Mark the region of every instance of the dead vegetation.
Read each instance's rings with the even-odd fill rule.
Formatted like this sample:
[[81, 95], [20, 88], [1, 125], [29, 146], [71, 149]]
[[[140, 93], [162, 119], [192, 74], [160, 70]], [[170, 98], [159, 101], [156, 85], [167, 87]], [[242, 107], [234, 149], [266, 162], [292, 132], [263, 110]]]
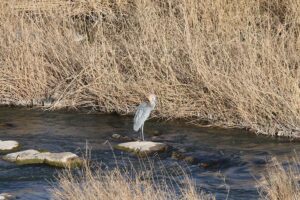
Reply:
[[[100, 169], [92, 171], [88, 165], [85, 165], [80, 174], [75, 175], [70, 171], [66, 171], [59, 176], [57, 186], [53, 188], [51, 192], [54, 200], [94, 200], [98, 199], [113, 200], [130, 200], [134, 199], [139, 200], [164, 200], [168, 199], [179, 200], [214, 200], [215, 198], [211, 195], [206, 194], [197, 190], [192, 181], [187, 175], [181, 174], [186, 177], [184, 183], [177, 183], [172, 185], [168, 179], [176, 179], [168, 175], [164, 178], [160, 175], [155, 173], [153, 169], [148, 171], [138, 172], [133, 169], [124, 171], [118, 167], [110, 171]], [[156, 179], [160, 176], [160, 180]], [[177, 187], [173, 187], [177, 184]]]
[[263, 177], [259, 182], [259, 187], [261, 199], [274, 200], [296, 200], [300, 198], [300, 188], [299, 181], [300, 175], [299, 166], [296, 164], [299, 163], [299, 159], [295, 158], [293, 162], [291, 162], [284, 167], [275, 157], [267, 169], [266, 173]]
[[167, 119], [176, 118], [184, 118], [195, 124], [201, 124], [204, 120], [214, 125], [247, 127], [258, 133], [299, 137], [300, 115], [299, 63], [300, 47], [300, 0], [252, 0], [230, 1], [219, 0], [213, 1], [182, 0], [159, 1], [155, 0], [67, 1], [36, 1], [0, 1], [0, 99], [3, 104], [16, 104], [25, 105], [46, 102], [54, 109], [65, 107], [75, 108], [86, 107], [103, 112], [116, 112], [124, 114], [132, 113], [135, 105], [148, 93], [153, 90], [158, 96], [159, 100], [156, 116]]

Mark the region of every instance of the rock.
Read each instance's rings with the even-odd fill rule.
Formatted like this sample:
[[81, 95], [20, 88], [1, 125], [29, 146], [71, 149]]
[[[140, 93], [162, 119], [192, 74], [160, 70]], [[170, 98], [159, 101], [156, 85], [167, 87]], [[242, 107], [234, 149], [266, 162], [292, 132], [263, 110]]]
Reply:
[[8, 154], [4, 156], [3, 155], [3, 160], [9, 161], [10, 162], [14, 162], [21, 165], [28, 164], [45, 164], [56, 167], [74, 167], [82, 165], [82, 161], [77, 155], [70, 152], [54, 153], [46, 152], [42, 152], [35, 150], [29, 149], [31, 150], [27, 150]]
[[7, 193], [1, 193], [0, 196], [0, 200], [7, 200], [12, 199], [12, 195], [11, 195]]
[[199, 163], [199, 167], [205, 168], [205, 169], [210, 167], [210, 164], [208, 163]]
[[239, 161], [227, 158], [222, 158], [216, 159], [212, 158], [205, 161], [204, 160], [199, 162], [198, 165], [199, 167], [210, 170], [218, 170], [227, 169], [233, 166], [238, 165], [244, 164], [239, 162]]
[[221, 164], [223, 163], [216, 161], [211, 161], [209, 162], [201, 162], [197, 165], [200, 167], [206, 169], [210, 169], [210, 170], [214, 169], [218, 169], [221, 168]]
[[118, 134], [114, 134], [113, 133], [112, 138], [117, 139], [121, 138], [122, 136]]
[[132, 142], [122, 143], [115, 146], [115, 148], [121, 150], [129, 152], [132, 152], [140, 156], [149, 155], [153, 154], [154, 153], [162, 152], [166, 151], [168, 147], [166, 144], [157, 142], [147, 141], [136, 141]]
[[126, 142], [135, 141], [135, 139], [127, 136], [123, 136], [119, 134], [114, 134], [110, 137], [112, 137], [112, 139], [120, 142]]
[[186, 153], [189, 152], [186, 148], [182, 147], [179, 149], [178, 148], [178, 152], [182, 153]]
[[198, 163], [198, 162], [197, 158], [196, 158], [192, 156], [187, 156], [182, 153], [178, 151], [173, 151], [171, 157], [173, 159], [177, 160], [181, 160], [185, 161], [185, 162], [190, 164], [194, 164]]
[[176, 151], [173, 151], [171, 155], [171, 158], [177, 160], [183, 160], [185, 156], [180, 152]]
[[195, 157], [191, 156], [188, 156], [183, 159], [183, 160], [188, 163], [193, 165], [194, 164], [198, 163], [198, 161]]
[[7, 152], [16, 150], [19, 146], [19, 143], [16, 141], [11, 140], [5, 141], [0, 140], [0, 152]]

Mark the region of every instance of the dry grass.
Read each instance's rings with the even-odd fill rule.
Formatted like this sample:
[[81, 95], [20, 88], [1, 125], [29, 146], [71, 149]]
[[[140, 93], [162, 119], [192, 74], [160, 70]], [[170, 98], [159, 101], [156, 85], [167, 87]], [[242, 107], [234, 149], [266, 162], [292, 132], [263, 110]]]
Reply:
[[203, 192], [198, 193], [198, 192], [190, 178], [186, 177], [184, 186], [183, 186], [176, 191], [175, 187], [171, 187], [167, 183], [167, 177], [159, 181], [155, 180], [156, 175], [153, 170], [142, 173], [136, 172], [135, 170], [125, 171], [115, 168], [114, 170], [110, 171], [97, 170], [93, 172], [91, 171], [89, 166], [86, 165], [80, 176], [73, 175], [71, 171], [61, 173], [58, 179], [58, 186], [52, 189], [53, 199], [58, 200], [96, 200], [100, 199], [111, 200], [165, 200], [170, 199], [174, 200], [178, 199], [183, 200], [214, 200], [215, 198], [211, 195], [204, 194]]
[[[271, 164], [268, 168], [266, 173], [263, 177], [259, 184], [260, 192], [262, 199], [275, 200], [295, 200], [300, 199], [300, 186], [299, 182], [300, 176], [300, 171], [299, 166], [295, 166], [290, 163], [287, 168], [284, 168], [282, 164], [277, 161], [279, 160], [274, 159]], [[300, 163], [298, 159], [295, 159], [293, 163]]]
[[153, 90], [158, 95], [159, 103], [155, 115], [166, 119], [177, 118], [184, 118], [195, 124], [201, 124], [204, 120], [214, 125], [247, 127], [259, 133], [274, 135], [299, 136], [300, 116], [299, 62], [300, 58], [300, 0], [238, 0], [232, 1], [212, 0], [176, 0], [162, 1], [154, 0], [66, 1], [50, 1], [0, 1], [0, 101], [6, 103], [26, 105], [31, 103], [37, 104], [46, 98], [56, 101], [50, 108], [70, 107], [74, 108], [87, 107], [103, 112], [116, 112], [124, 114], [132, 113], [135, 105], [141, 101], [143, 96]]

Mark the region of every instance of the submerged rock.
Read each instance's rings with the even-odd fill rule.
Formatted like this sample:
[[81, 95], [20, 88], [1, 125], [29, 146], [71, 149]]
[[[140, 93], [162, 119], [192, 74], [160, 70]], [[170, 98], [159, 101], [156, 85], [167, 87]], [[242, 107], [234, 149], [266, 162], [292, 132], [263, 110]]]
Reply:
[[198, 163], [198, 159], [192, 156], [188, 156], [183, 159], [183, 160], [188, 163], [194, 165], [192, 164], [197, 164]]
[[175, 160], [183, 160], [185, 158], [184, 154], [180, 153], [182, 152], [177, 151], [173, 151], [171, 155], [171, 158]]
[[189, 156], [182, 153], [178, 151], [173, 151], [171, 155], [171, 158], [175, 160], [182, 160], [189, 164], [196, 164], [198, 163], [198, 159], [192, 156]]
[[31, 150], [27, 150], [8, 154], [4, 156], [3, 155], [3, 160], [9, 161], [10, 162], [14, 162], [21, 165], [28, 164], [46, 164], [51, 166], [60, 167], [74, 167], [82, 165], [82, 161], [77, 155], [70, 152], [55, 153], [45, 152], [41, 152], [36, 150], [30, 149]]
[[153, 154], [154, 153], [162, 152], [166, 151], [168, 147], [166, 144], [157, 142], [147, 141], [135, 141], [133, 142], [128, 142], [119, 144], [115, 146], [115, 148], [123, 151], [132, 152], [140, 156], [149, 155]]
[[12, 199], [13, 196], [7, 193], [1, 193], [0, 196], [0, 200], [8, 200]]
[[0, 140], [0, 152], [7, 152], [16, 150], [19, 146], [19, 143], [16, 141], [11, 140], [5, 141]]
[[135, 139], [127, 136], [123, 136], [119, 134], [114, 134], [111, 136], [113, 140], [121, 142], [126, 142], [135, 141]]

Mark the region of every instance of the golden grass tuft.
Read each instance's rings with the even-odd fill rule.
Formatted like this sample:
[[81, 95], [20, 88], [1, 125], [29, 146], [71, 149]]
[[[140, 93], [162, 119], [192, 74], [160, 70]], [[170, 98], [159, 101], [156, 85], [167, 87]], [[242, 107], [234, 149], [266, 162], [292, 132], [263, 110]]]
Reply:
[[89, 166], [86, 164], [80, 175], [74, 175], [70, 170], [60, 174], [58, 178], [58, 186], [54, 187], [51, 192], [54, 200], [83, 200], [81, 199], [90, 200], [100, 199], [111, 200], [131, 200], [135, 199], [142, 200], [164, 200], [168, 199], [193, 200], [214, 200], [215, 198], [211, 195], [205, 194], [202, 192], [198, 192], [190, 178], [186, 177], [184, 185], [177, 192], [174, 187], [166, 184], [167, 179], [173, 177], [168, 177], [164, 178], [158, 182], [154, 180], [156, 176], [153, 170], [141, 172], [137, 172], [134, 170], [124, 171], [117, 167], [113, 170], [109, 171], [105, 171], [100, 169], [92, 172]]
[[68, 1], [35, 1], [0, 1], [0, 100], [2, 104], [18, 104], [23, 105], [36, 104], [47, 99], [53, 100], [52, 109], [64, 107], [77, 108], [86, 107], [103, 112], [117, 112], [123, 114], [133, 113], [135, 105], [139, 103], [145, 95], [153, 90], [158, 96], [159, 102], [155, 116], [167, 119], [183, 118], [195, 124], [200, 124], [207, 120], [211, 125], [247, 127], [258, 133], [299, 137], [300, 115], [299, 63], [300, 59], [300, 4], [298, 0], [241, 0], [237, 1], [185, 0], [160, 1], [154, 0]]
[[274, 158], [262, 179], [259, 183], [259, 188], [261, 199], [276, 200], [295, 200], [300, 199], [300, 186], [299, 182], [300, 178], [300, 171], [299, 166], [295, 166], [295, 163], [300, 163], [298, 159], [294, 159], [293, 165], [290, 163], [286, 169], [278, 160]]

